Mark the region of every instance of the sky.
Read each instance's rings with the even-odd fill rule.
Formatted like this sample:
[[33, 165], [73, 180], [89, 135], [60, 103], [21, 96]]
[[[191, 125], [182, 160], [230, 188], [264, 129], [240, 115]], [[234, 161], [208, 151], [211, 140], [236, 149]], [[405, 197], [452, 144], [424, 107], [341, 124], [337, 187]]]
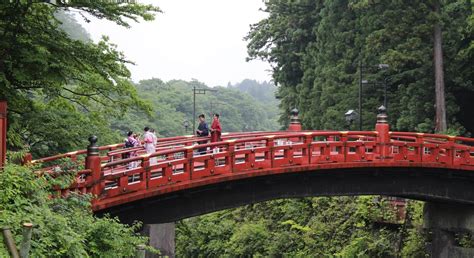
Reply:
[[148, 22], [133, 23], [131, 29], [124, 28], [108, 21], [93, 19], [91, 23], [85, 23], [82, 19], [77, 18], [91, 35], [95, 42], [103, 35], [107, 35], [112, 43], [116, 44], [129, 60], [133, 61], [136, 65], [128, 67], [132, 73], [132, 80], [136, 82], [142, 79], [159, 78], [166, 81], [174, 79], [182, 79], [187, 80], [196, 79], [210, 86], [225, 86], [229, 82], [234, 84], [247, 78], [259, 81], [271, 80], [270, 65], [259, 60], [245, 61], [247, 56], [246, 43], [243, 38], [250, 30], [250, 25], [264, 18], [266, 14], [258, 9], [265, 5], [262, 0], [143, 0], [139, 2], [151, 3], [162, 9], [163, 13], [157, 14], [154, 21]]

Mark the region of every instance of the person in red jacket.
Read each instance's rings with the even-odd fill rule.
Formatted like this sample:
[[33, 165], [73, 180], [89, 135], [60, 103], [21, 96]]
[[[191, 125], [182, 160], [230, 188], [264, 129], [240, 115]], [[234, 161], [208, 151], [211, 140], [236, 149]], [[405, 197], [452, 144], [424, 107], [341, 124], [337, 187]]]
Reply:
[[211, 133], [211, 143], [213, 142], [217, 142], [221, 140], [221, 135], [222, 129], [219, 120], [219, 114], [215, 113], [217, 114], [214, 114], [214, 119], [213, 121], [210, 129]]

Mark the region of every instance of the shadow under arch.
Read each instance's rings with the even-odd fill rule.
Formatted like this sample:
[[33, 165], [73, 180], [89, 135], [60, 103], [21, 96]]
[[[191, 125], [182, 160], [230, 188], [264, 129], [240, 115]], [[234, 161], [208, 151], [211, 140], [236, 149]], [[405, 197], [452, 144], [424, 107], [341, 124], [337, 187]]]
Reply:
[[139, 200], [102, 210], [96, 213], [100, 216], [107, 213], [113, 216], [117, 216], [124, 223], [131, 223], [136, 220], [148, 224], [167, 223], [212, 212], [275, 199], [304, 197], [378, 195], [395, 196], [418, 200], [468, 204], [474, 205], [474, 172], [442, 168], [396, 167], [370, 167], [368, 168], [344, 168], [272, 175], [261, 176], [206, 185]]

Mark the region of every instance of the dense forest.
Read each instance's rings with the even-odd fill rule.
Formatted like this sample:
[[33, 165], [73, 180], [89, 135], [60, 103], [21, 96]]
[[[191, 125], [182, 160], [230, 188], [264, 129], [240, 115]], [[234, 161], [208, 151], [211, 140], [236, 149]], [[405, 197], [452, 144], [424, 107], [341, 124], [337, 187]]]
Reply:
[[404, 257], [425, 257], [425, 234], [422, 229], [422, 202], [409, 201], [407, 215], [404, 221], [396, 221], [394, 211], [384, 200], [374, 196], [363, 197], [330, 197], [277, 200], [251, 205], [183, 220], [177, 224], [177, 255], [185, 257], [196, 256], [202, 257], [213, 256], [240, 256], [326, 257], [396, 257], [400, 255]]
[[[266, 82], [260, 83], [250, 80], [245, 80], [241, 83], [224, 87], [216, 87], [204, 94], [196, 95], [196, 116], [204, 113], [209, 124], [213, 113], [219, 113], [223, 131], [229, 132], [248, 131], [270, 131], [280, 129], [277, 121], [278, 113], [278, 101], [261, 101], [262, 98], [266, 98], [276, 90], [275, 86]], [[196, 80], [188, 82], [180, 80], [166, 82], [156, 79], [143, 80], [136, 84], [137, 93], [140, 98], [150, 104], [153, 111], [149, 114], [142, 112], [131, 112], [118, 119], [111, 120], [111, 128], [123, 134], [128, 130], [142, 130], [145, 125], [155, 128], [159, 136], [166, 137], [187, 134], [192, 134], [193, 110], [193, 87], [201, 89], [211, 89], [204, 84]], [[187, 120], [188, 128], [183, 125]]]
[[[300, 110], [304, 128], [316, 129], [338, 129], [344, 126], [344, 111], [358, 109], [358, 90], [361, 73], [359, 66], [363, 66], [362, 79], [369, 81], [362, 88], [363, 129], [373, 129], [376, 108], [382, 104], [384, 95], [383, 82], [387, 80], [388, 109], [389, 121], [393, 130], [406, 131], [433, 132], [436, 128], [435, 103], [434, 34], [435, 27], [440, 25], [442, 30], [442, 48], [444, 60], [444, 76], [448, 130], [454, 134], [472, 134], [474, 130], [474, 121], [466, 110], [472, 110], [474, 101], [473, 68], [473, 31], [472, 0], [446, 1], [391, 1], [387, 0], [367, 1], [344, 0], [326, 1], [301, 0], [297, 1], [271, 0], [266, 2], [267, 18], [253, 25], [247, 37], [249, 58], [256, 58], [268, 61], [273, 66], [273, 77], [282, 101], [281, 109], [288, 111], [295, 106]], [[388, 69], [378, 69], [378, 64], [389, 64]], [[286, 121], [287, 117], [281, 116], [282, 121]]]
[[[161, 137], [192, 133], [193, 109], [192, 87], [211, 89], [198, 80], [186, 81], [177, 79], [166, 82], [156, 78], [133, 83], [127, 65], [133, 63], [106, 37], [94, 43], [68, 10], [81, 11], [126, 27], [133, 21], [148, 21], [161, 12], [159, 8], [141, 4], [107, 4], [88, 1], [58, 1], [54, 4], [43, 1], [18, 1], [0, 2], [0, 98], [9, 102], [8, 152], [9, 162], [0, 174], [0, 224], [12, 227], [16, 243], [21, 242], [21, 223], [27, 221], [35, 222], [32, 247], [33, 256], [72, 257], [131, 257], [138, 244], [146, 243], [147, 239], [137, 234], [140, 225], [126, 226], [111, 218], [95, 218], [90, 210], [90, 196], [50, 199], [52, 185], [69, 185], [78, 167], [66, 162], [62, 167], [64, 174], [57, 178], [33, 173], [34, 168], [14, 165], [16, 158], [27, 152], [39, 157], [85, 148], [89, 134], [99, 135], [100, 144], [121, 142], [127, 130], [141, 131], [145, 125], [155, 128]], [[213, 88], [205, 94], [196, 96], [196, 114], [202, 114], [220, 113], [224, 131], [278, 130], [287, 127], [289, 110], [296, 107], [300, 110], [303, 127], [307, 129], [346, 129], [344, 114], [348, 109], [358, 110], [358, 88], [361, 79], [369, 81], [362, 88], [362, 129], [373, 130], [376, 108], [384, 102], [384, 84], [387, 88], [389, 122], [393, 130], [426, 132], [441, 131], [446, 133], [471, 136], [474, 131], [474, 120], [469, 111], [474, 108], [473, 62], [474, 48], [473, 37], [474, 21], [472, 0], [440, 1], [339, 0], [325, 1], [298, 0], [267, 0], [263, 11], [269, 16], [251, 27], [247, 37], [249, 59], [263, 59], [273, 66], [273, 82], [258, 82], [247, 78], [239, 83]], [[429, 234], [422, 229], [422, 201], [408, 201], [405, 220], [394, 222], [394, 211], [384, 198], [373, 196], [358, 197], [331, 197], [276, 200], [213, 213], [177, 222], [176, 250], [178, 256], [251, 256], [424, 257]], [[435, 66], [441, 61], [433, 56], [438, 42], [442, 42], [446, 104], [447, 129], [443, 131], [437, 118], [439, 73]], [[456, 239], [461, 246], [474, 247], [472, 238]], [[7, 256], [3, 244], [0, 248], [0, 256]]]

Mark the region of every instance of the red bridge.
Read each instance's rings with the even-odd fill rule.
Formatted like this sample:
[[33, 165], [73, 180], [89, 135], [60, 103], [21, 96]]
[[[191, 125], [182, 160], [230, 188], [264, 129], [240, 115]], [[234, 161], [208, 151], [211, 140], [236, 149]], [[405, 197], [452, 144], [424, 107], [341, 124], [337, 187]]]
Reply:
[[[33, 163], [45, 163], [64, 158], [75, 160], [85, 157], [85, 169], [80, 171], [74, 184], [67, 189], [59, 190], [63, 196], [73, 191], [96, 195], [91, 206], [96, 213], [110, 213], [119, 217], [124, 221], [140, 220], [146, 223], [157, 223], [175, 221], [183, 218], [241, 205], [279, 198], [311, 196], [358, 195], [373, 194], [427, 200], [474, 204], [474, 139], [442, 135], [402, 132], [390, 132], [385, 113], [382, 109], [374, 131], [301, 131], [297, 116], [293, 118], [289, 131], [240, 133], [225, 133], [221, 142], [197, 145], [203, 138], [184, 136], [159, 139], [156, 153], [146, 155], [142, 148], [124, 149], [122, 144], [96, 147], [97, 137], [91, 137], [88, 149], [31, 161]], [[122, 154], [138, 150], [138, 157], [122, 159]], [[131, 162], [139, 164], [136, 168], [126, 169]], [[206, 153], [197, 153], [202, 148], [207, 149]]]

